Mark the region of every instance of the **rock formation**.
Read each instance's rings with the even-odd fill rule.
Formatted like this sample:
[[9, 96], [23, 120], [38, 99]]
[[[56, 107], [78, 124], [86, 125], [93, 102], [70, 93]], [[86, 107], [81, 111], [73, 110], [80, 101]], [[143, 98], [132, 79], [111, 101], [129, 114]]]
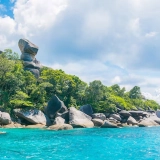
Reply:
[[14, 111], [15, 115], [16, 115], [20, 118], [24, 119], [32, 124], [39, 124], [50, 125], [51, 123], [49, 119], [42, 111], [35, 109], [14, 109]]
[[21, 55], [21, 60], [23, 60], [24, 68], [24, 69], [29, 71], [33, 73], [34, 74], [36, 78], [38, 78], [40, 74], [40, 71], [39, 71], [42, 66], [41, 65], [39, 61], [37, 61], [35, 57], [38, 51], [38, 47], [37, 46], [26, 39], [20, 39], [18, 43], [18, 45], [20, 49], [22, 54]]
[[105, 128], [118, 128], [117, 124], [115, 124], [107, 120], [105, 120], [103, 125], [100, 127]]
[[103, 124], [104, 123], [103, 120], [99, 119], [92, 119], [92, 121], [94, 124], [94, 126], [99, 127], [101, 127]]
[[91, 120], [92, 118], [84, 113], [80, 111], [73, 107], [70, 107], [69, 112], [69, 123], [74, 127], [90, 128], [94, 126], [93, 122]]
[[80, 107], [80, 111], [81, 111], [90, 116], [92, 116], [93, 112], [92, 106], [88, 104]]
[[69, 116], [67, 107], [64, 105], [63, 101], [60, 100], [57, 96], [53, 96], [48, 103], [47, 107], [45, 108], [45, 112], [48, 117], [53, 121], [54, 121], [54, 118], [57, 117], [61, 117], [65, 119], [67, 122], [69, 118], [68, 116]]
[[0, 110], [0, 124], [5, 125], [7, 125], [11, 123], [11, 118], [9, 114], [5, 112], [1, 112]]
[[92, 114], [92, 118], [95, 119], [100, 119], [104, 121], [105, 119], [106, 121], [106, 116], [102, 113], [94, 113], [96, 114]]

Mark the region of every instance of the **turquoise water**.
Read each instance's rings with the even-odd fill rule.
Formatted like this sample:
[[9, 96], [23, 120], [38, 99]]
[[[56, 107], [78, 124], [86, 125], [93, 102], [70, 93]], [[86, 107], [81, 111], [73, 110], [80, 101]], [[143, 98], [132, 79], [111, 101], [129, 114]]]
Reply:
[[131, 128], [109, 129], [76, 129], [68, 131], [52, 131], [36, 129], [0, 129], [0, 131], [5, 131], [8, 133], [5, 135], [0, 135], [0, 160], [5, 160], [7, 159], [12, 160], [17, 159], [46, 160], [50, 159], [55, 160], [131, 160], [160, 160], [160, 127], [154, 127], [150, 128]]

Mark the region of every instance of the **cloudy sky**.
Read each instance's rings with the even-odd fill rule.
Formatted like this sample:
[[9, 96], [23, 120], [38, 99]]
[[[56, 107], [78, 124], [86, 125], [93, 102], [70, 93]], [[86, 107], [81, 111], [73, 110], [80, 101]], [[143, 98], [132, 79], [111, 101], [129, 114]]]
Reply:
[[26, 38], [40, 47], [37, 58], [44, 65], [57, 69], [63, 69], [66, 73], [76, 75], [86, 82], [90, 82], [94, 80], [101, 80], [105, 85], [109, 86], [114, 84], [118, 84], [128, 90], [137, 85], [141, 87], [141, 91], [148, 97], [156, 100], [160, 102], [160, 33], [160, 0], [0, 0], [0, 51], [10, 47], [14, 51], [20, 53], [17, 43], [20, 38]]

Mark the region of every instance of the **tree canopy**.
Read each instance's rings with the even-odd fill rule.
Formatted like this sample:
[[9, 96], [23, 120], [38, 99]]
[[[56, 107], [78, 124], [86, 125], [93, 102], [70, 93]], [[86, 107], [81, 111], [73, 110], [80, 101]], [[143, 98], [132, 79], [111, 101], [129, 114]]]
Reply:
[[160, 109], [160, 106], [156, 101], [144, 99], [138, 86], [134, 86], [129, 92], [126, 92], [125, 87], [122, 88], [117, 84], [110, 86], [106, 86], [99, 80], [95, 80], [88, 84], [84, 82], [78, 77], [74, 75], [70, 75], [61, 70], [55, 70], [47, 67], [43, 67], [40, 72], [41, 72], [41, 75], [37, 80], [32, 73], [23, 69], [23, 65], [21, 60], [19, 60], [18, 54], [7, 48], [0, 56], [0, 109], [10, 112], [15, 108], [33, 107], [34, 108], [43, 109], [51, 98], [55, 94], [64, 102], [67, 107], [74, 106], [78, 108], [82, 105], [87, 104], [91, 104], [95, 112], [116, 112], [118, 108], [129, 110], [148, 110], [150, 109], [155, 110]]

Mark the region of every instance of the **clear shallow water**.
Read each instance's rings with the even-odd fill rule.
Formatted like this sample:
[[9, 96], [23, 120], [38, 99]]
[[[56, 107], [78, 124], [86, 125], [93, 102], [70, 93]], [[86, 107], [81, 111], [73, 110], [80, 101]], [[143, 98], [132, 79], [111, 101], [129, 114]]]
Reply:
[[0, 160], [9, 159], [9, 160], [20, 159], [46, 160], [50, 159], [55, 160], [160, 160], [160, 127], [155, 127], [151, 128], [132, 128], [110, 129], [76, 129], [68, 131], [51, 131], [36, 129], [0, 129], [0, 131], [5, 131], [8, 133], [5, 135], [0, 135]]

